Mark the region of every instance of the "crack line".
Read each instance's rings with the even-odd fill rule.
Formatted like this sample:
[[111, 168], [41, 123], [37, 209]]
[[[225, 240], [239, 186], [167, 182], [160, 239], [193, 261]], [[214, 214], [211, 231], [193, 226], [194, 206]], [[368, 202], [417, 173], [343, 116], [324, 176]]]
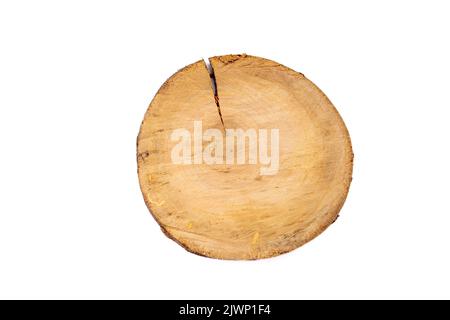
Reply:
[[208, 59], [203, 58], [204, 62], [208, 71], [210, 77], [212, 90], [213, 90], [214, 100], [219, 114], [220, 120], [224, 129], [225, 129], [225, 127], [221, 111], [219, 100], [217, 85], [217, 83], [213, 67], [209, 59]]

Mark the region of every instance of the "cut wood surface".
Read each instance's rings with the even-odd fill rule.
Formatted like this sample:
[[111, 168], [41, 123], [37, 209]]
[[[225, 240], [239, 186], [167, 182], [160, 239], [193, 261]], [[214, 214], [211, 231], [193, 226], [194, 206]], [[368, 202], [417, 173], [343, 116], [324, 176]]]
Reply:
[[[246, 55], [228, 55], [210, 58], [217, 87], [217, 98], [215, 100], [209, 73], [204, 61], [198, 61], [177, 72], [163, 84], [151, 103], [143, 120], [137, 142], [138, 175], [143, 196], [150, 211], [166, 235], [193, 253], [219, 259], [255, 259], [271, 257], [290, 251], [313, 239], [335, 221], [347, 195], [351, 181], [353, 156], [349, 135], [341, 118], [329, 99], [310, 81], [301, 74], [270, 60]], [[203, 133], [209, 129], [218, 129], [225, 134], [227, 129], [253, 129], [258, 133], [260, 129], [279, 129], [279, 163], [276, 172], [268, 175], [261, 175], [261, 163], [249, 163], [249, 142], [245, 147], [247, 156], [245, 164], [230, 163], [211, 164], [195, 161], [196, 153], [204, 151], [211, 141], [203, 141], [199, 152], [192, 144], [190, 159], [192, 164], [174, 163], [172, 153], [177, 141], [173, 141], [172, 132], [183, 127], [194, 135], [194, 121], [201, 121]], [[268, 154], [275, 152], [269, 140]]]

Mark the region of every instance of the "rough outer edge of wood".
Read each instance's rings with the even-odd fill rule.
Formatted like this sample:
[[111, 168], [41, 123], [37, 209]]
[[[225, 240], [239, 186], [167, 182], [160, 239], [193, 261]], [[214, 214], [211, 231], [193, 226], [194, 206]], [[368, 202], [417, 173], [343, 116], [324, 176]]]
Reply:
[[[297, 76], [307, 81], [327, 100], [340, 121], [339, 124], [344, 133], [346, 142], [350, 152], [349, 167], [348, 176], [345, 177], [344, 193], [334, 212], [330, 214], [330, 218], [312, 232], [309, 237], [298, 243], [293, 247], [287, 250], [274, 250], [265, 255], [249, 259], [239, 258], [226, 258], [215, 255], [209, 255], [202, 252], [177, 239], [161, 224], [153, 213], [150, 201], [148, 201], [146, 193], [144, 192], [139, 173], [140, 168], [138, 148], [142, 127], [147, 117], [148, 112], [151, 107], [154, 100], [165, 86], [180, 72], [188, 69], [199, 63], [203, 63], [206, 74], [209, 78], [209, 72], [204, 62], [199, 60], [180, 69], [169, 77], [158, 90], [146, 110], [144, 118], [141, 123], [136, 143], [136, 154], [138, 178], [141, 191], [146, 205], [151, 215], [158, 224], [165, 235], [170, 239], [179, 245], [187, 251], [196, 255], [209, 258], [223, 260], [247, 261], [272, 258], [286, 253], [294, 251], [315, 238], [322, 233], [331, 225], [336, 221], [343, 206], [348, 196], [351, 183], [353, 179], [353, 175], [354, 153], [349, 132], [342, 118], [337, 109], [323, 91], [303, 74], [272, 60], [256, 56], [244, 54], [232, 54], [210, 57], [211, 65], [214, 69], [213, 62], [215, 58], [226, 65], [234, 62], [240, 59], [251, 58], [265, 60], [276, 64], [284, 70]], [[214, 101], [214, 92], [211, 91], [212, 97]]]

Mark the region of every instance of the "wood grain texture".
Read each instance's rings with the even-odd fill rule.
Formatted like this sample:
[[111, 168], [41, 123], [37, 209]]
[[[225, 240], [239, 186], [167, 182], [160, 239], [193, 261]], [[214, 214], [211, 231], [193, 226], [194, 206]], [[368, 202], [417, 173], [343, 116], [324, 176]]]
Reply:
[[[353, 155], [349, 135], [341, 118], [329, 99], [310, 81], [301, 74], [270, 60], [246, 55], [230, 55], [210, 58], [217, 82], [217, 91], [224, 125], [222, 125], [214, 99], [209, 74], [203, 61], [196, 62], [179, 71], [166, 81], [154, 98], [144, 117], [137, 142], [138, 174], [141, 188], [146, 204], [165, 234], [191, 252], [210, 257], [224, 259], [255, 259], [271, 257], [290, 251], [311, 240], [335, 221], [348, 193], [352, 175]], [[279, 128], [279, 169], [276, 175], [262, 176], [259, 171], [260, 166], [252, 164], [198, 164], [188, 165], [172, 164], [171, 151], [174, 145], [170, 138], [172, 131], [179, 128], [192, 129], [195, 120], [202, 120], [204, 131], [210, 128], [240, 128], [244, 129]]]

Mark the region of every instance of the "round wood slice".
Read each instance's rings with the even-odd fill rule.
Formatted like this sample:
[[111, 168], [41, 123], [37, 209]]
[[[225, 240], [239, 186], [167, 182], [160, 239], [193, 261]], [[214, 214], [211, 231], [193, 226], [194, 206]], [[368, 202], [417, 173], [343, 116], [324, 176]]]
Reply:
[[[143, 120], [137, 142], [138, 175], [143, 196], [150, 211], [166, 235], [191, 252], [205, 256], [223, 259], [255, 259], [271, 257], [293, 250], [317, 236], [335, 221], [348, 193], [352, 175], [353, 156], [349, 134], [339, 114], [324, 93], [303, 75], [273, 61], [248, 55], [228, 55], [210, 58], [215, 77], [220, 114], [214, 96], [209, 72], [203, 61], [198, 61], [177, 72], [163, 84], [151, 103]], [[171, 140], [173, 130], [184, 128], [193, 134], [195, 121], [201, 121], [203, 132], [209, 129], [237, 129], [279, 129], [279, 168], [275, 175], [261, 175], [262, 164], [235, 164], [174, 164], [170, 154], [177, 142]], [[195, 156], [195, 150], [192, 146], [192, 163]], [[203, 141], [203, 149], [211, 142]]]

